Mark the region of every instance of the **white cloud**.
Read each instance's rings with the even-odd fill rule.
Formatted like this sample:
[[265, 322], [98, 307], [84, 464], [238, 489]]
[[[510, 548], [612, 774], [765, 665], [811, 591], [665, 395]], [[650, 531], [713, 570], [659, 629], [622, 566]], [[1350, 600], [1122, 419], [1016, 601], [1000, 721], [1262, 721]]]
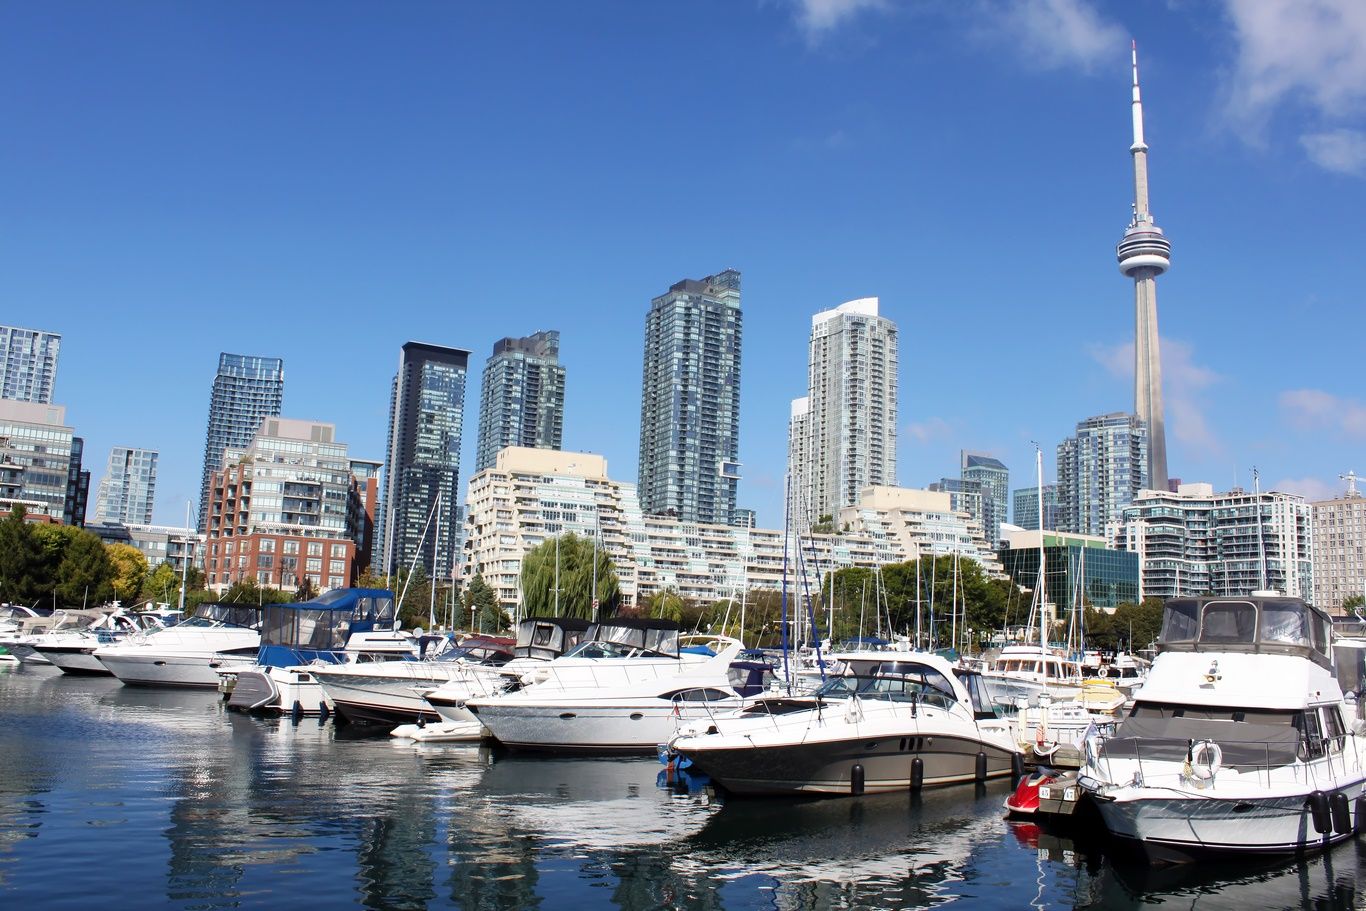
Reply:
[[807, 35], [808, 40], [815, 41], [858, 13], [864, 10], [883, 9], [888, 6], [887, 0], [793, 0], [799, 24]]
[[1358, 401], [1340, 397], [1326, 391], [1313, 389], [1299, 389], [1282, 392], [1278, 401], [1283, 414], [1291, 425], [1302, 430], [1330, 430], [1351, 438], [1366, 438], [1366, 405]]
[[[1331, 126], [1352, 122], [1366, 110], [1366, 4], [1358, 0], [1224, 0], [1237, 45], [1235, 66], [1228, 85], [1229, 112], [1243, 129], [1259, 139], [1277, 108], [1303, 107], [1321, 123]], [[1299, 140], [1312, 160], [1321, 167], [1344, 173], [1363, 173], [1366, 141], [1354, 130], [1320, 128], [1307, 131]]]
[[932, 416], [921, 422], [914, 422], [906, 426], [904, 432], [908, 439], [919, 444], [925, 444], [936, 440], [951, 438], [954, 434], [954, 427], [946, 420], [940, 417]]
[[1366, 133], [1357, 130], [1339, 129], [1321, 133], [1301, 135], [1300, 141], [1310, 159], [1326, 170], [1356, 176], [1366, 175]]
[[[1182, 340], [1162, 338], [1159, 343], [1162, 367], [1164, 403], [1166, 407], [1168, 434], [1184, 446], [1209, 454], [1223, 452], [1224, 446], [1208, 423], [1203, 397], [1204, 392], [1223, 378], [1216, 371], [1195, 362], [1193, 346]], [[1134, 366], [1134, 346], [1132, 342], [1111, 346], [1094, 345], [1090, 350], [1091, 357], [1115, 377], [1132, 381]]]
[[1333, 484], [1314, 477], [1286, 478], [1277, 481], [1268, 489], [1280, 492], [1300, 495], [1311, 501], [1325, 500], [1334, 498], [1341, 495], [1344, 489], [1341, 484]]
[[986, 24], [984, 31], [1014, 46], [1025, 60], [1046, 69], [1057, 69], [1075, 66], [1088, 71], [1100, 61], [1121, 59], [1126, 37], [1122, 28], [1104, 18], [1089, 0], [985, 0], [981, 5]]

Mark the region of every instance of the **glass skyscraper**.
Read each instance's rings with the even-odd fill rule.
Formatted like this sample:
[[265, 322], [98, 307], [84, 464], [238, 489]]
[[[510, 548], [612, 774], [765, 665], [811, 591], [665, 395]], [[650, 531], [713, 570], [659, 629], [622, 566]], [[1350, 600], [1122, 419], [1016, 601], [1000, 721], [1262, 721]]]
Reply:
[[[1011, 523], [1026, 530], [1039, 530], [1039, 487], [1028, 487], [1015, 490], [1013, 494], [1013, 512]], [[1056, 484], [1045, 484], [1042, 489], [1043, 493], [1043, 526], [1045, 530], [1056, 530], [1059, 522], [1058, 488]]]
[[[1140, 562], [1137, 554], [1120, 549], [1107, 548], [1104, 542], [1087, 537], [1047, 531], [1043, 534], [1048, 602], [1057, 605], [1060, 616], [1075, 608], [1080, 590], [1085, 605], [1111, 611], [1121, 603], [1137, 603], [1140, 599]], [[1021, 536], [1017, 533], [1011, 540], [1011, 546], [998, 550], [1005, 572], [1018, 584], [1033, 588], [1038, 584], [1039, 568], [1038, 535]]]
[[1147, 437], [1145, 424], [1133, 414], [1118, 412], [1087, 418], [1077, 424], [1076, 434], [1057, 446], [1058, 492], [1060, 518], [1058, 530], [1105, 537], [1108, 526], [1121, 521], [1123, 510], [1147, 484]]
[[44, 404], [52, 404], [61, 336], [56, 333], [0, 325], [0, 398]]
[[510, 446], [560, 450], [562, 445], [565, 384], [565, 368], [558, 363], [559, 335], [558, 331], [544, 331], [525, 338], [505, 338], [495, 343], [492, 355], [485, 364], [481, 386], [478, 439], [475, 472], [492, 467], [499, 449]]
[[222, 467], [223, 451], [228, 448], [241, 449], [249, 445], [266, 417], [279, 417], [281, 413], [284, 383], [283, 362], [281, 358], [221, 353], [217, 373], [213, 381], [206, 433], [198, 527], [202, 534], [206, 529], [210, 475]]
[[738, 448], [741, 345], [740, 272], [727, 270], [700, 280], [685, 279], [673, 285], [667, 293], [653, 299], [646, 321], [643, 368], [639, 460], [639, 498], [645, 514], [673, 516], [688, 522], [729, 524], [734, 520], [739, 476]]
[[386, 574], [420, 564], [431, 579], [450, 579], [458, 559], [458, 481], [469, 351], [417, 342], [402, 345], [398, 371], [392, 384], [384, 499], [381, 508], [381, 526], [378, 536], [383, 548], [381, 565]]
[[1009, 480], [1009, 470], [1000, 460], [985, 454], [963, 450], [960, 454], [961, 478], [965, 481], [977, 481], [981, 495], [982, 507], [981, 522], [986, 539], [992, 547], [998, 546], [1000, 539], [1000, 525], [1007, 520]]
[[105, 475], [99, 485], [94, 519], [97, 523], [150, 524], [152, 520], [158, 455], [157, 451], [115, 445], [111, 450]]

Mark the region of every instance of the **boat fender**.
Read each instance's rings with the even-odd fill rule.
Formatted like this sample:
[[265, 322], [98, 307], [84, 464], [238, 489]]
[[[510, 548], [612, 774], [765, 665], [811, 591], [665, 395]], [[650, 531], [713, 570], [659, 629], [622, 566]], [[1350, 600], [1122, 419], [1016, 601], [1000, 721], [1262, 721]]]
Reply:
[[987, 777], [987, 755], [984, 751], [980, 751], [976, 754], [975, 769], [975, 780], [980, 783], [986, 781]]
[[1313, 825], [1317, 834], [1326, 835], [1331, 834], [1331, 821], [1327, 795], [1322, 790], [1315, 790], [1308, 797], [1306, 801], [1310, 811]]
[[1012, 780], [1017, 787], [1025, 774], [1023, 756], [1017, 752], [1011, 754], [1011, 770]]
[[850, 789], [852, 795], [858, 796], [864, 794], [865, 784], [865, 773], [862, 764], [854, 764], [851, 769]]
[[921, 757], [917, 756], [913, 758], [911, 765], [911, 790], [917, 792], [922, 789], [924, 780], [924, 763]]
[[1366, 830], [1366, 793], [1359, 795], [1355, 802], [1355, 811], [1354, 816], [1356, 824], [1356, 830], [1358, 834]]
[[1351, 807], [1346, 792], [1339, 791], [1333, 793], [1329, 799], [1330, 816], [1334, 833], [1341, 835], [1346, 835], [1352, 833]]
[[1190, 768], [1189, 777], [1201, 782], [1207, 782], [1212, 780], [1221, 767], [1222, 761], [1222, 750], [1216, 742], [1206, 740], [1198, 742], [1189, 748], [1187, 764]]
[[303, 708], [300, 702], [296, 700], [293, 704], [291, 711], [291, 718], [297, 723], [302, 717], [304, 713]]

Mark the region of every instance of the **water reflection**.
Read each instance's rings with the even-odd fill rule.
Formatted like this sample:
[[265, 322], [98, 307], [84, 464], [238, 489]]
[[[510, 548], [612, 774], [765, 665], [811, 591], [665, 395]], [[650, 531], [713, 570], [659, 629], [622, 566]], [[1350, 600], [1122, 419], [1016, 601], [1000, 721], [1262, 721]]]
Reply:
[[958, 900], [978, 906], [1101, 909], [1162, 905], [1202, 908], [1352, 908], [1361, 904], [1357, 881], [1366, 841], [1290, 864], [1203, 865], [1152, 871], [1113, 855], [1094, 837], [1003, 823], [999, 812], [1005, 786], [835, 800], [724, 800], [704, 789], [659, 787], [660, 768], [653, 760], [525, 757], [471, 745], [394, 743], [385, 738], [358, 739], [329, 723], [255, 718], [225, 712], [215, 693], [128, 689], [114, 681], [63, 677], [53, 670], [18, 670], [0, 680], [0, 907], [86, 907], [110, 896], [110, 857], [117, 857], [118, 890], [151, 905], [184, 908], [271, 908], [296, 901], [322, 907], [499, 909], [581, 907], [732, 909], [928, 907]]

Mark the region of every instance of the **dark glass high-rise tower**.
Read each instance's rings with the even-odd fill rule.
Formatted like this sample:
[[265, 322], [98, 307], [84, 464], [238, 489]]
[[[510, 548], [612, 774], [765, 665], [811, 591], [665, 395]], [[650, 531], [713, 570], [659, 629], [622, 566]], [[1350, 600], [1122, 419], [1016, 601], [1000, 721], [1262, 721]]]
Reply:
[[688, 522], [729, 524], [734, 520], [739, 476], [738, 443], [741, 343], [740, 272], [727, 270], [700, 280], [684, 279], [653, 300], [646, 321], [642, 386], [638, 493], [644, 513], [672, 516]]
[[505, 338], [495, 343], [492, 355], [485, 364], [480, 391], [479, 431], [474, 472], [494, 466], [498, 450], [508, 446], [516, 446], [560, 450], [562, 445], [565, 386], [565, 368], [558, 362], [559, 336], [558, 331], [542, 331], [525, 338]]
[[458, 538], [458, 481], [469, 351], [417, 342], [403, 344], [399, 364], [392, 386], [384, 496], [378, 537], [383, 547], [381, 565], [386, 573], [420, 564], [431, 579], [450, 579], [455, 564]]
[[222, 467], [222, 456], [226, 448], [243, 448], [250, 444], [265, 417], [280, 417], [284, 383], [283, 362], [281, 358], [221, 353], [217, 373], [213, 382], [206, 435], [198, 526], [200, 533], [206, 531], [210, 476]]

